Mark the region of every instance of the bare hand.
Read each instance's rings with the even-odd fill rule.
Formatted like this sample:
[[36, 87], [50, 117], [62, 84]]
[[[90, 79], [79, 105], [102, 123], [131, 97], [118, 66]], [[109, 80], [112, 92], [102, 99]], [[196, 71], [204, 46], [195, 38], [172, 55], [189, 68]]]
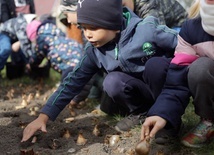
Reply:
[[167, 121], [164, 119], [158, 116], [150, 116], [149, 118], [148, 116], [142, 126], [141, 133], [141, 140], [142, 140], [146, 137], [150, 137], [150, 138], [154, 137], [155, 134], [166, 125]]
[[22, 142], [26, 141], [34, 135], [34, 134], [37, 130], [41, 130], [41, 131], [46, 133], [47, 132], [46, 128], [46, 124], [48, 120], [48, 116], [44, 114], [40, 114], [39, 117], [26, 126], [26, 127], [23, 132], [23, 137], [21, 141]]

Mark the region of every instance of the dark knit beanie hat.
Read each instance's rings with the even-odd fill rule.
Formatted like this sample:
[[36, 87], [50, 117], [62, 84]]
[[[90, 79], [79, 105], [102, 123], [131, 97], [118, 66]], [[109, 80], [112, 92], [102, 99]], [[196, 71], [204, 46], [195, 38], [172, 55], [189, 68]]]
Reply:
[[122, 12], [122, 0], [78, 0], [77, 15], [77, 22], [80, 24], [87, 24], [111, 30], [119, 30], [121, 29], [123, 17]]

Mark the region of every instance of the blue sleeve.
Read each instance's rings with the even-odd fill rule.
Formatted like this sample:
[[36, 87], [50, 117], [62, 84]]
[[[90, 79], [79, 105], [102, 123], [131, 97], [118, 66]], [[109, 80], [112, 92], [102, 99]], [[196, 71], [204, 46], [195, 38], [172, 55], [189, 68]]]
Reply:
[[176, 65], [171, 63], [169, 67], [165, 84], [163, 89], [161, 93], [157, 99], [155, 103], [151, 108], [148, 113], [148, 116], [152, 116], [156, 115], [161, 117], [165, 119], [172, 125], [176, 128], [181, 122], [181, 117], [184, 113], [187, 106], [189, 102], [190, 94], [188, 87], [187, 76], [188, 71], [187, 66], [182, 66]]
[[69, 104], [72, 99], [79, 93], [88, 82], [91, 78], [98, 70], [98, 69], [87, 55], [86, 55], [78, 65], [74, 68], [73, 72], [68, 73], [67, 77], [66, 77], [58, 88], [52, 95], [48, 100], [46, 104], [42, 109], [41, 112], [49, 116], [50, 120], [55, 120], [56, 118], [59, 114], [65, 107], [68, 103]]
[[139, 33], [137, 38], [141, 38], [143, 37], [139, 35], [144, 35], [144, 38], [146, 35], [146, 40], [149, 42], [154, 44], [156, 48], [156, 53], [160, 53], [164, 52], [164, 56], [165, 55], [168, 57], [172, 57], [174, 53], [175, 48], [177, 44], [177, 37], [178, 33], [174, 30], [169, 28], [165, 25], [160, 25], [159, 20], [156, 18], [152, 16], [147, 16], [141, 23], [140, 21], [138, 28], [137, 26], [137, 30], [140, 32], [143, 32], [143, 34]]

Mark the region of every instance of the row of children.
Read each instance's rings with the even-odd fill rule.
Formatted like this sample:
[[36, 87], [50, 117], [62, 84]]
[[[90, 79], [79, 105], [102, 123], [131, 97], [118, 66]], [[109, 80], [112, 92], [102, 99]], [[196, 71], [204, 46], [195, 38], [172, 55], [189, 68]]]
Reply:
[[[159, 17], [161, 24], [165, 24], [170, 27], [176, 28], [181, 26], [181, 23], [185, 20], [186, 16], [187, 15], [185, 10], [178, 2], [173, 0], [157, 1], [158, 0], [143, 1], [135, 2], [135, 3], [131, 0], [123, 0], [124, 5], [129, 7], [134, 10], [136, 14], [140, 16], [141, 18], [145, 18], [146, 16], [151, 15], [157, 17]], [[16, 50], [14, 51], [19, 51], [18, 54], [12, 52], [12, 61], [16, 63], [26, 63], [31, 55], [33, 54], [29, 52], [29, 50], [30, 46], [26, 39], [24, 30], [25, 25], [26, 26], [25, 22], [23, 22], [23, 26], [16, 28], [13, 24], [14, 30], [16, 29], [16, 32], [12, 32], [11, 30], [6, 30], [7, 26], [5, 25], [10, 25], [10, 23], [14, 23], [15, 24], [15, 20], [12, 21], [4, 24], [3, 25], [0, 31], [0, 32], [5, 33], [6, 31], [10, 35], [14, 34], [13, 35], [11, 40], [12, 44], [16, 41], [19, 40], [20, 42], [21, 50], [14, 49]], [[32, 1], [25, 1], [25, 5], [23, 4], [21, 5], [27, 7], [28, 5], [28, 12], [24, 12], [22, 11], [22, 13], [35, 13], [34, 2]], [[2, 59], [1, 62], [0, 70], [2, 69], [4, 64], [5, 64], [5, 59], [7, 59], [9, 52], [3, 52], [2, 50], [0, 59]], [[5, 10], [5, 14], [1, 14], [2, 19], [6, 19], [6, 17], [10, 18], [14, 16], [10, 16], [8, 15], [13, 14], [13, 11], [6, 11], [9, 12], [6, 16], [6, 12]], [[10, 4], [3, 1], [2, 0], [1, 8], [10, 8], [5, 6], [7, 5], [5, 4]], [[28, 52], [26, 51], [27, 49], [21, 49], [23, 48], [27, 48], [28, 46]], [[15, 33], [23, 33], [23, 35], [17, 34]], [[76, 17], [72, 16], [74, 17], [71, 18], [75, 20]], [[20, 27], [24, 28], [20, 31]], [[11, 8], [13, 3], [11, 3], [10, 2]], [[56, 67], [57, 64], [54, 64], [54, 67]], [[19, 17], [17, 17], [17, 22], [19, 19]], [[58, 68], [54, 69], [59, 70], [59, 65]], [[65, 64], [64, 68], [68, 66], [66, 65]], [[19, 3], [15, 1], [14, 1], [14, 3]], [[28, 22], [28, 24], [31, 20], [31, 18]], [[73, 23], [76, 21], [70, 21]], [[57, 35], [61, 35], [62, 33], [60, 34], [55, 34]], [[166, 9], [167, 7], [171, 9]], [[21, 20], [26, 20], [22, 18]], [[36, 29], [38, 27], [35, 27], [35, 31]], [[43, 46], [40, 46], [40, 50], [41, 48]], [[31, 48], [32, 51], [35, 50]], [[27, 9], [23, 9], [21, 10], [26, 10]], [[21, 40], [25, 40], [24, 42]], [[18, 26], [20, 25], [19, 23]]]

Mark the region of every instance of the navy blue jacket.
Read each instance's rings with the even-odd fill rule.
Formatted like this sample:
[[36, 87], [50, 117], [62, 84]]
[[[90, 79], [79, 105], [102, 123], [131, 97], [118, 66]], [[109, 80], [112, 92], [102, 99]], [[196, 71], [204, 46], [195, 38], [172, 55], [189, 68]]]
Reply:
[[84, 86], [91, 78], [91, 77], [101, 69], [108, 73], [114, 71], [120, 71], [130, 75], [134, 77], [141, 77], [144, 70], [146, 61], [153, 56], [171, 56], [174, 54], [174, 50], [177, 44], [177, 32], [163, 25], [159, 25], [158, 19], [151, 16], [144, 19], [144, 20], [140, 18], [131, 11], [124, 7], [124, 22], [121, 31], [120, 35], [114, 40], [99, 48], [96, 48], [89, 44], [86, 48], [86, 54], [81, 61], [76, 67], [73, 72], [69, 73], [57, 90], [48, 100], [46, 104], [43, 108], [41, 112], [47, 114], [51, 120], [55, 120], [58, 115], [64, 108], [73, 98], [76, 95], [81, 91]]
[[148, 114], [150, 116], [157, 115], [161, 117], [166, 119], [172, 126], [177, 127], [181, 124], [181, 117], [184, 113], [187, 106], [189, 102], [190, 96], [190, 90], [189, 90], [187, 77], [188, 73], [188, 66], [200, 57], [208, 57], [214, 60], [214, 48], [213, 50], [214, 37], [203, 30], [202, 26], [202, 22], [200, 17], [194, 19], [190, 19], [184, 22], [178, 36], [178, 43], [175, 51], [175, 55], [170, 63], [164, 87], [161, 93], [157, 99], [155, 103], [149, 111]]

